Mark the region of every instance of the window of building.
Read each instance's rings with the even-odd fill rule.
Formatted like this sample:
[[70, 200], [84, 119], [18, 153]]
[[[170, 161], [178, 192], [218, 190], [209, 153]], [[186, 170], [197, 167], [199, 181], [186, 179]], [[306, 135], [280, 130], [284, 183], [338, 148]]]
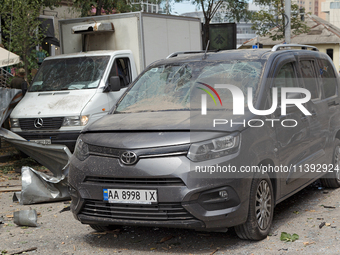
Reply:
[[326, 52], [329, 57], [333, 60], [333, 49], [327, 49]]

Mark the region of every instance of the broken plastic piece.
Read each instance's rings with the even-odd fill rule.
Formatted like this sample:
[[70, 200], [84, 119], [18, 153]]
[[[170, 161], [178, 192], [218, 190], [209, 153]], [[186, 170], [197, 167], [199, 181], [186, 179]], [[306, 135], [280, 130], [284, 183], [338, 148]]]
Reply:
[[36, 227], [38, 226], [37, 221], [37, 213], [35, 209], [31, 210], [29, 210], [15, 211], [13, 214], [14, 219], [14, 223], [18, 225], [19, 226], [25, 226]]

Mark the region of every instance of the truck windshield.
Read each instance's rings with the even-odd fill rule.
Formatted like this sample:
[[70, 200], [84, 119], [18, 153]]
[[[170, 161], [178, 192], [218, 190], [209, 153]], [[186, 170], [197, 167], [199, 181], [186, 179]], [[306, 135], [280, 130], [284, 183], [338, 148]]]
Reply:
[[85, 57], [54, 59], [44, 61], [33, 81], [33, 82], [29, 90], [30, 92], [43, 91], [58, 91], [63, 90], [86, 89], [90, 89], [97, 88], [110, 58], [109, 56], [87, 56]]
[[[264, 62], [257, 60], [241, 61], [202, 61], [162, 65], [151, 67], [138, 79], [134, 85], [124, 96], [117, 106], [115, 113], [125, 113], [155, 111], [174, 111], [196, 109], [200, 109], [202, 93], [207, 95], [207, 107], [210, 109], [225, 110], [232, 109], [232, 95], [228, 89], [214, 89], [214, 84], [228, 84], [238, 86], [246, 97], [248, 87], [252, 87], [254, 101], [256, 100], [259, 84]], [[221, 100], [218, 99], [217, 94]]]

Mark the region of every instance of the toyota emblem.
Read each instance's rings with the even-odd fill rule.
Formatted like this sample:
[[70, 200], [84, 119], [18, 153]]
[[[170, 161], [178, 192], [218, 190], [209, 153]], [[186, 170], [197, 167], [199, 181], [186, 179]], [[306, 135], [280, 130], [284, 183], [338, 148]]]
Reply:
[[137, 162], [138, 158], [136, 154], [136, 153], [130, 151], [126, 151], [121, 154], [120, 159], [122, 163], [127, 165], [131, 165]]
[[43, 119], [42, 118], [38, 118], [34, 120], [34, 124], [35, 128], [39, 129], [40, 128], [43, 126]]

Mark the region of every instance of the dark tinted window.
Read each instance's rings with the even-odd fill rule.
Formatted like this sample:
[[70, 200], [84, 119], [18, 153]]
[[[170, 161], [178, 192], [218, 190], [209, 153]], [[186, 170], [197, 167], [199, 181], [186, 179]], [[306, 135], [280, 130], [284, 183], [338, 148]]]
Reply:
[[336, 95], [337, 91], [337, 85], [336, 76], [333, 69], [331, 64], [328, 61], [323, 59], [319, 59], [318, 62], [320, 70], [319, 70], [322, 80], [323, 87], [324, 91], [325, 97], [326, 98]]
[[304, 83], [306, 89], [310, 91], [311, 95], [311, 99], [319, 98], [319, 93], [317, 85], [317, 81], [315, 75], [315, 70], [313, 61], [307, 60], [303, 60], [305, 61], [300, 61], [300, 68], [302, 76]]

